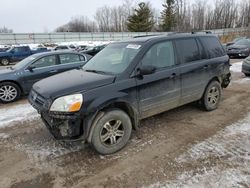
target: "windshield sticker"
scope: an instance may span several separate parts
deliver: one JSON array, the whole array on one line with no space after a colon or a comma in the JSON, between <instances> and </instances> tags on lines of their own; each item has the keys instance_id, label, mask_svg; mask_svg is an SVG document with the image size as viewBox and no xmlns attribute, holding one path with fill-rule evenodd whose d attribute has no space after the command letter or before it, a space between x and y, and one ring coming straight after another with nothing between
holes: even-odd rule
<instances>
[{"instance_id":1,"label":"windshield sticker","mask_svg":"<svg viewBox=\"0 0 250 188\"><path fill-rule=\"evenodd\" d=\"M126 48L132 49L136 49L136 50L140 49L141 45L133 44L128 44Z\"/></svg>"}]
</instances>

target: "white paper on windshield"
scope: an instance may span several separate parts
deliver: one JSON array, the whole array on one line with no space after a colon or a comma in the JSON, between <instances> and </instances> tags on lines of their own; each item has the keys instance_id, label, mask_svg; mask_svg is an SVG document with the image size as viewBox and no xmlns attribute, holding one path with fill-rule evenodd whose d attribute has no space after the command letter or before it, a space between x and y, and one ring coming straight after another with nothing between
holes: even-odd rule
<instances>
[{"instance_id":1,"label":"white paper on windshield","mask_svg":"<svg viewBox=\"0 0 250 188\"><path fill-rule=\"evenodd\" d=\"M136 50L140 49L141 45L133 44L128 44L126 48L132 49L136 49Z\"/></svg>"}]
</instances>

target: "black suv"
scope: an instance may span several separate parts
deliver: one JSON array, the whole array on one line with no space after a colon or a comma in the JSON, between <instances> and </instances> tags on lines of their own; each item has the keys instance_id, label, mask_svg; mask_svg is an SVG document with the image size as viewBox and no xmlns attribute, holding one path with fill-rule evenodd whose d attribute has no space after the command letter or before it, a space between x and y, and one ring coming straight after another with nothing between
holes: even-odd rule
<instances>
[{"instance_id":1,"label":"black suv","mask_svg":"<svg viewBox=\"0 0 250 188\"><path fill-rule=\"evenodd\" d=\"M105 48L93 58L80 70L73 70L47 78L35 84L29 96L29 102L38 110L44 123L56 139L61 140L84 140L90 143L96 151L102 154L110 154L116 152L124 147L130 138L132 129L138 129L140 120L182 105L196 101L200 101L205 110L210 111L217 108L221 97L222 88L227 87L231 79L229 68L230 67L229 58L217 37L210 34L173 34L167 35L135 38L127 41L112 43Z\"/></svg>"}]
</instances>

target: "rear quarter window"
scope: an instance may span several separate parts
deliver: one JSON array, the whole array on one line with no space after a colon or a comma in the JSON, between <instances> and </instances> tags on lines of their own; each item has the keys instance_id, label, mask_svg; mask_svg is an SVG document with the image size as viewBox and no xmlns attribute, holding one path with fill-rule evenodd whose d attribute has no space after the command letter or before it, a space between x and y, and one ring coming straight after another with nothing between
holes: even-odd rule
<instances>
[{"instance_id":1,"label":"rear quarter window","mask_svg":"<svg viewBox=\"0 0 250 188\"><path fill-rule=\"evenodd\" d=\"M200 39L204 46L207 52L209 58L213 58L220 57L226 55L226 53L224 49L219 41L216 37L201 37Z\"/></svg>"}]
</instances>

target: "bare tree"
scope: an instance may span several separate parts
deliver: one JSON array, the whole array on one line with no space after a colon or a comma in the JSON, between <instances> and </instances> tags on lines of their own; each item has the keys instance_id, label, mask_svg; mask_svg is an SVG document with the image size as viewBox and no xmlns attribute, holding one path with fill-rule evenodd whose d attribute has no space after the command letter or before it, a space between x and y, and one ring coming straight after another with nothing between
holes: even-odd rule
<instances>
[{"instance_id":1,"label":"bare tree","mask_svg":"<svg viewBox=\"0 0 250 188\"><path fill-rule=\"evenodd\" d=\"M90 32L97 31L97 28L95 22L91 21L85 16L76 16L78 17L74 17L66 24L61 26L56 29L56 32Z\"/></svg>"},{"instance_id":2,"label":"bare tree","mask_svg":"<svg viewBox=\"0 0 250 188\"><path fill-rule=\"evenodd\" d=\"M2 26L4 27L0 27L0 33L13 33L13 30L11 29L6 28L8 27Z\"/></svg>"}]
</instances>

